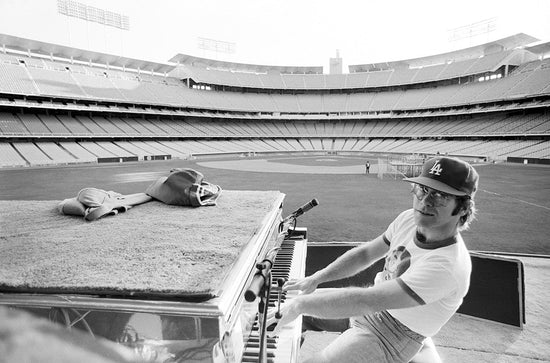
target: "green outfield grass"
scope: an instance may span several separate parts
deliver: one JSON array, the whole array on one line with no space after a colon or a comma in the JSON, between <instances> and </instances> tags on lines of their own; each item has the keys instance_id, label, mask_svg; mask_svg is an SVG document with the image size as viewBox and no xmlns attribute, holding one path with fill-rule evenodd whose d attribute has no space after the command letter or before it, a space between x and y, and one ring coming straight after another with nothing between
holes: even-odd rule
<instances>
[{"instance_id":1,"label":"green outfield grass","mask_svg":"<svg viewBox=\"0 0 550 363\"><path fill-rule=\"evenodd\" d=\"M310 241L366 241L382 233L395 216L412 205L408 182L390 179L379 180L376 175L354 174L300 174L249 172L217 169L200 166L194 161L172 161L162 162L144 162L119 165L94 165L65 167L0 170L0 199L59 200L75 196L79 189L92 186L125 194L141 192L152 182L148 177L158 172L165 172L174 167L189 167L201 171L208 181L218 184L228 190L278 190L286 194L284 210L285 216L313 198L317 198L320 205L298 219L298 225L308 228ZM514 164L478 165L481 181L476 200L479 213L470 230L463 233L469 249L544 254L550 254L550 167ZM352 162L364 165L364 159L342 158L331 156L289 158L285 156L271 160L275 168L279 162L295 163L301 165L348 165Z\"/></svg>"}]
</instances>

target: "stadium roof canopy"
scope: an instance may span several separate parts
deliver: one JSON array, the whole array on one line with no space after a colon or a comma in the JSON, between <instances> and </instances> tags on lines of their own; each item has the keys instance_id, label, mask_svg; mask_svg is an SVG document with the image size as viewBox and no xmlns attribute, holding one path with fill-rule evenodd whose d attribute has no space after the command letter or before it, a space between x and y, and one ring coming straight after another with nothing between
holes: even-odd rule
<instances>
[{"instance_id":1,"label":"stadium roof canopy","mask_svg":"<svg viewBox=\"0 0 550 363\"><path fill-rule=\"evenodd\" d=\"M349 65L349 73L374 71L404 68L414 68L427 66L446 63L452 61L459 61L476 58L493 53L525 46L539 40L538 39L523 33L518 34L476 46L445 53L423 57L397 61L355 65Z\"/></svg>"},{"instance_id":2,"label":"stadium roof canopy","mask_svg":"<svg viewBox=\"0 0 550 363\"><path fill-rule=\"evenodd\" d=\"M177 54L169 60L171 62L196 67L217 69L220 70L229 70L245 72L264 73L302 74L323 74L323 66L279 66L259 65L240 63L222 61L203 58L181 54Z\"/></svg>"},{"instance_id":3,"label":"stadium roof canopy","mask_svg":"<svg viewBox=\"0 0 550 363\"><path fill-rule=\"evenodd\" d=\"M100 64L110 66L139 70L164 74L169 72L174 69L174 65L153 62L103 53L91 51L65 46L44 42L3 34L0 34L0 44L4 51L11 50L28 53L29 55L33 54L72 60L88 63Z\"/></svg>"},{"instance_id":4,"label":"stadium roof canopy","mask_svg":"<svg viewBox=\"0 0 550 363\"><path fill-rule=\"evenodd\" d=\"M550 42L543 42L543 43L532 45L525 48L527 50L532 53L536 54L541 57L543 57L549 54L550 54Z\"/></svg>"}]
</instances>

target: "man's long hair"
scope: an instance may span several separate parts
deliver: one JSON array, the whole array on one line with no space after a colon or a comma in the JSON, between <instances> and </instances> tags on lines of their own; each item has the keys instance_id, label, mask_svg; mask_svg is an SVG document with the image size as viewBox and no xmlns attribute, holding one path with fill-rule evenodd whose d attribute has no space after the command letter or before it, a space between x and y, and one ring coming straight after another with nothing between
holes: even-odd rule
<instances>
[{"instance_id":1,"label":"man's long hair","mask_svg":"<svg viewBox=\"0 0 550 363\"><path fill-rule=\"evenodd\" d=\"M467 196L461 197L456 197L457 204L455 208L452 213L454 215L458 214L460 211L465 210L467 213L460 217L458 227L458 231L468 230L471 222L475 219L477 210L476 209L475 202L472 194L472 197Z\"/></svg>"}]
</instances>

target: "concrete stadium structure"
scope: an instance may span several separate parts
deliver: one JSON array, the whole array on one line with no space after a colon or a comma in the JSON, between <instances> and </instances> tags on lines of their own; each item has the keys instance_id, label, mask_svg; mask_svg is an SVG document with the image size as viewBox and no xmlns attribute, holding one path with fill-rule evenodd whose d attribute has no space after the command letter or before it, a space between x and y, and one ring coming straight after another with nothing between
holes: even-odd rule
<instances>
[{"instance_id":1,"label":"concrete stadium structure","mask_svg":"<svg viewBox=\"0 0 550 363\"><path fill-rule=\"evenodd\" d=\"M178 54L166 63L156 63L83 50L0 34L0 167L148 160L208 155L299 152L354 153L378 153L388 155L430 154L443 153L471 158L536 163L550 163L550 57L550 42L531 46L536 39L524 34L518 34L500 40L449 53L392 62L348 66L350 73L337 75L322 74L322 67L267 66L224 62Z\"/></svg>"}]
</instances>

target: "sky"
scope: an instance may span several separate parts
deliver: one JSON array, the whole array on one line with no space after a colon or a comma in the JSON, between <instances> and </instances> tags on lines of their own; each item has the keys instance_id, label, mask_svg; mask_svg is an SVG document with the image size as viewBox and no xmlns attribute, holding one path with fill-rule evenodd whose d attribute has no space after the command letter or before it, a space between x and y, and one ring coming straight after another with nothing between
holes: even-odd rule
<instances>
[{"instance_id":1,"label":"sky","mask_svg":"<svg viewBox=\"0 0 550 363\"><path fill-rule=\"evenodd\" d=\"M338 53L343 60L345 73L348 65L353 65L410 59L452 51L484 43L523 32L543 41L550 41L550 0L480 0L377 0L194 0L74 0L87 5L129 16L130 27L127 31L59 14L57 10L57 0L0 0L0 33L99 52L164 63L179 53L224 61L254 64L288 66L323 66L328 73L329 59ZM199 38L211 39L232 45L233 53L199 48ZM456 29L482 22L483 33L450 40Z\"/></svg>"}]
</instances>

